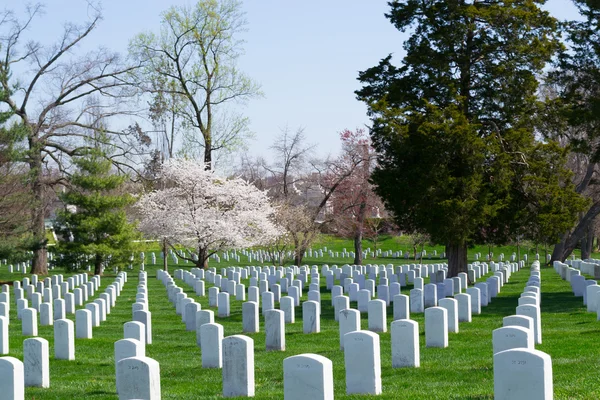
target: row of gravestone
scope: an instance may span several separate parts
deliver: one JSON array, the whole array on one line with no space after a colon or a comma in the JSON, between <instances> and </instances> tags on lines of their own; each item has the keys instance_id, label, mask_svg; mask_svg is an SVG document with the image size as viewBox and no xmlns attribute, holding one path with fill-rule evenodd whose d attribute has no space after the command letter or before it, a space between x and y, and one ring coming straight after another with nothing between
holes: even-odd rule
<instances>
[{"instance_id":1,"label":"row of gravestone","mask_svg":"<svg viewBox=\"0 0 600 400\"><path fill-rule=\"evenodd\" d=\"M359 331L346 333L343 338L346 343L345 356L347 379L347 393L368 393L377 394L381 393L381 375L379 357L378 336L373 332ZM494 377L496 393L508 392L515 398L519 398L519 391L523 388L525 380L534 390L538 390L538 377L542 376L542 382L548 383L547 377L539 371L537 364L549 365L549 357L533 350L519 348L515 350L504 350L494 356ZM333 398L333 383L331 368L323 367L327 362L323 360L311 367L309 362L314 363L314 357L305 357L310 355L301 355L287 359L284 363L284 395L286 399L305 398L307 393L318 398ZM248 354L248 349L253 349L251 339L247 338L242 357L238 361L246 367L243 371L228 371L236 363L228 363L227 351L230 338L220 338L219 354L223 354L223 393L224 397L235 396L252 396L254 391L253 384L253 374L248 369L249 364L253 369L253 355ZM243 377L236 382L238 386L232 395L227 389L227 380L232 374ZM400 325L414 332L416 322L407 320L394 321L392 329ZM159 373L154 373L154 381L154 388L160 387ZM510 374L505 371L520 368L519 374ZM171 282L166 272L161 279ZM128 362L140 363L146 361L132 359ZM148 393L145 398L157 398ZM308 376L302 375L302 371L309 372ZM204 334L211 334L211 330L205 330ZM141 380L146 382L146 372ZM435 307L426 311L430 312L435 311ZM508 365L518 365L508 369ZM156 371L159 366L154 362ZM399 337L408 335L392 335ZM414 333L412 337L419 337ZM149 370L145 366L142 370ZM426 325L428 316L426 312ZM149 382L148 389L152 386ZM278 324L282 323L281 318Z\"/></svg>"},{"instance_id":2,"label":"row of gravestone","mask_svg":"<svg viewBox=\"0 0 600 400\"><path fill-rule=\"evenodd\" d=\"M75 338L92 339L92 326L99 326L100 322L105 321L122 289L127 280L127 274L123 271L98 299L91 303L87 304L85 309L75 310L75 324L64 315L64 299L56 298L53 302L62 301L63 318L52 320L50 324L54 326L54 359L75 360ZM7 374L0 373L0 392L3 400L22 400L25 386L49 387L49 354L48 341L43 338L33 338L24 340L23 363L12 357L4 357L0 358ZM24 308L21 316L22 330L23 336L37 336L37 311L32 308ZM8 319L0 316L0 342L6 345L6 350L4 354L8 354ZM94 283L100 283L98 278ZM102 297L105 293L109 297Z\"/></svg>"},{"instance_id":3,"label":"row of gravestone","mask_svg":"<svg viewBox=\"0 0 600 400\"><path fill-rule=\"evenodd\" d=\"M594 276L596 264L579 260L566 260L572 264L566 264L556 260L553 265L556 272L560 275L562 279L570 283L573 293L577 297L582 297L583 301L583 305L585 305L588 312L593 312L597 314L597 320L600 321L600 287L596 279L587 279L581 274L584 273Z\"/></svg>"}]
</instances>

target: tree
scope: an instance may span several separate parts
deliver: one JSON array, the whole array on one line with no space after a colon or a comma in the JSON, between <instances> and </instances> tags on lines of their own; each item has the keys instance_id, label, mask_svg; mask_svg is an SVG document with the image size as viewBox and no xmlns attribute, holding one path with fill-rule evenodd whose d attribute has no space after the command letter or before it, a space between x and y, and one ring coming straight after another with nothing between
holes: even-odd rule
<instances>
[{"instance_id":1,"label":"tree","mask_svg":"<svg viewBox=\"0 0 600 400\"><path fill-rule=\"evenodd\" d=\"M95 275L102 275L105 266L123 267L127 265L134 250L133 240L139 237L134 224L128 222L125 209L136 201L135 197L127 193L122 193L127 176L114 174L111 170L112 164L99 149L94 149L72 159L78 170L70 178L69 187L60 197L66 208L58 213L55 228L56 233L63 238L57 244L57 251L61 256L55 259L56 265L71 270L84 268L87 260L91 259Z\"/></svg>"},{"instance_id":2,"label":"tree","mask_svg":"<svg viewBox=\"0 0 600 400\"><path fill-rule=\"evenodd\" d=\"M332 198L334 225L339 235L353 237L355 257L353 261L355 265L361 265L363 260L362 243L363 237L368 226L367 220L378 210L383 208L382 202L375 193L369 180L375 163L375 153L365 132L361 128L355 131L345 130L339 134L342 141L342 152L339 158L340 165L347 164L352 173L341 182ZM359 158L361 166L354 169L352 166Z\"/></svg>"},{"instance_id":3,"label":"tree","mask_svg":"<svg viewBox=\"0 0 600 400\"><path fill-rule=\"evenodd\" d=\"M30 227L33 255L31 273L47 275L47 244L44 218L47 212L49 191L67 182L62 172L67 172L71 157L82 155L92 147L86 140L98 127L95 121L128 112L122 108L123 101L129 94L126 76L134 70L135 66L124 65L117 54L104 49L99 49L82 56L73 55L74 50L95 29L101 18L100 13L94 10L90 2L92 18L81 25L66 24L63 32L56 44L46 46L34 41L23 43L24 33L43 10L42 5L28 6L26 20L20 21L11 10L0 13L0 50L0 87L9 94L1 100L3 105L12 112L26 134L24 142L26 150L22 160L28 167L29 178L27 184L31 191L33 204L31 208ZM122 132L108 130L105 123L102 129L113 146L117 147L120 138L126 135ZM19 64L26 64L17 78L11 72ZM126 148L120 148L124 151L113 152L114 161L123 156ZM103 100L100 104L96 101L89 101L94 95ZM94 116L91 123L88 118L90 114ZM122 163L117 163L122 169L126 166Z\"/></svg>"},{"instance_id":4,"label":"tree","mask_svg":"<svg viewBox=\"0 0 600 400\"><path fill-rule=\"evenodd\" d=\"M179 245L187 249L187 256L182 256L202 268L207 267L209 257L219 251L234 248L242 248L259 245L265 245L279 236L281 232L272 220L275 210L271 205L265 192L259 190L241 179L227 179L219 177L213 172L205 169L203 163L180 159L173 159L166 162L163 167L161 177L164 187L143 195L137 205L140 216L140 229L149 236L165 240L174 249Z\"/></svg>"},{"instance_id":5,"label":"tree","mask_svg":"<svg viewBox=\"0 0 600 400\"><path fill-rule=\"evenodd\" d=\"M359 151L347 152L346 158L327 159L321 160L309 156L313 146L305 145L305 138L303 129L299 129L293 134L285 127L273 146L275 163L265 167L273 177L269 192L278 203L277 222L286 229L285 240L293 247L295 265L301 265L305 253L320 233L322 225L331 222L331 200L335 192L340 186L358 167L363 159Z\"/></svg>"},{"instance_id":6,"label":"tree","mask_svg":"<svg viewBox=\"0 0 600 400\"><path fill-rule=\"evenodd\" d=\"M248 134L248 119L225 108L228 103L245 101L260 94L258 86L236 68L236 63L241 51L241 42L237 36L244 28L246 24L239 0L200 0L193 6L172 7L162 15L160 34L141 33L130 44L130 53L145 66L141 71L139 86L148 92L160 96L167 111L176 110L183 119L183 124L189 128L186 143L194 148L203 147L203 159L208 169L212 168L214 150L235 148Z\"/></svg>"},{"instance_id":7,"label":"tree","mask_svg":"<svg viewBox=\"0 0 600 400\"><path fill-rule=\"evenodd\" d=\"M446 244L450 277L467 269L467 245L478 239L483 231L497 242L508 241L516 212L528 195L528 187L521 178L534 174L528 160L534 151L546 151L544 144L535 144L534 117L540 107L535 95L538 87L537 76L561 45L557 37L557 21L537 6L543 1L521 0L508 2L494 1L390 1L391 10L386 16L399 31L415 28L405 43L406 55L400 68L391 64L391 54L376 66L358 74L364 88L357 91L358 98L366 103L373 122L371 136L378 155L378 164L372 177L377 192L395 215L399 226L410 231L429 234L434 242ZM557 188L577 197L569 182L561 182ZM570 208L567 215L572 216L576 211Z\"/></svg>"},{"instance_id":8,"label":"tree","mask_svg":"<svg viewBox=\"0 0 600 400\"><path fill-rule=\"evenodd\" d=\"M575 173L574 180L577 192L591 199L586 209L581 214L576 225L565 229L560 240L553 249L551 261L564 261L581 242L582 248L582 258L588 258L590 254L594 223L600 211L600 194L597 176L599 171L598 166L600 159L600 36L598 32L600 21L600 4L596 1L575 0L574 2L583 18L581 21L570 21L565 25L568 39L569 50L561 53L556 64L557 69L549 73L546 82L550 90L546 94L550 105L543 121L542 131L546 137L560 141L571 149L570 166Z\"/></svg>"}]
</instances>

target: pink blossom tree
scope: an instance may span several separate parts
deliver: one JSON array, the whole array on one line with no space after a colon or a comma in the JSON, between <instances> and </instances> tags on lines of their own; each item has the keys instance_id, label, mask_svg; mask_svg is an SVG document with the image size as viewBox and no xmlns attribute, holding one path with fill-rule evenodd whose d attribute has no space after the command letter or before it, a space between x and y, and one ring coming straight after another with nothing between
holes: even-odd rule
<instances>
[{"instance_id":1,"label":"pink blossom tree","mask_svg":"<svg viewBox=\"0 0 600 400\"><path fill-rule=\"evenodd\" d=\"M182 246L188 250L182 258L195 262L199 268L207 267L209 257L219 251L268 244L280 235L281 231L273 221L274 209L265 192L258 189L249 183L239 178L231 179L220 177L210 170L205 170L204 163L188 160L174 159L166 162L161 171L161 180L163 188L143 195L137 205L140 215L140 228L146 235L160 239L171 247Z\"/></svg>"}]
</instances>

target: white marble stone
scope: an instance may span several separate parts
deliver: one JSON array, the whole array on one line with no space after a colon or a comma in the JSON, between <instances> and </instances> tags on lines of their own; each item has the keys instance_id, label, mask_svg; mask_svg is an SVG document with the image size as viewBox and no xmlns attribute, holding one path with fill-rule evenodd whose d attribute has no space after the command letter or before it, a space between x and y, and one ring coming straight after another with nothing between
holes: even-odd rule
<instances>
[{"instance_id":1,"label":"white marble stone","mask_svg":"<svg viewBox=\"0 0 600 400\"><path fill-rule=\"evenodd\" d=\"M387 332L387 321L386 304L384 300L378 299L374 299L369 302L368 307L368 329L373 332Z\"/></svg>"},{"instance_id":2,"label":"white marble stone","mask_svg":"<svg viewBox=\"0 0 600 400\"><path fill-rule=\"evenodd\" d=\"M540 309L535 305L524 305L516 307L516 314L519 315L530 316L533 320L533 328L534 340L535 344L542 344L541 320Z\"/></svg>"},{"instance_id":3,"label":"white marble stone","mask_svg":"<svg viewBox=\"0 0 600 400\"><path fill-rule=\"evenodd\" d=\"M285 351L285 331L284 312L276 309L267 311L264 315L265 321L265 343L267 351Z\"/></svg>"},{"instance_id":4,"label":"white marble stone","mask_svg":"<svg viewBox=\"0 0 600 400\"><path fill-rule=\"evenodd\" d=\"M22 311L22 336L38 336L38 328L37 311L33 308L24 308Z\"/></svg>"},{"instance_id":5,"label":"white marble stone","mask_svg":"<svg viewBox=\"0 0 600 400\"><path fill-rule=\"evenodd\" d=\"M207 323L200 326L201 334L201 342L202 364L202 368L222 368L222 343L224 335L223 326L216 323Z\"/></svg>"},{"instance_id":6,"label":"white marble stone","mask_svg":"<svg viewBox=\"0 0 600 400\"><path fill-rule=\"evenodd\" d=\"M406 295L400 294L393 297L393 320L406 319L410 319L409 304L409 297Z\"/></svg>"},{"instance_id":7,"label":"white marble stone","mask_svg":"<svg viewBox=\"0 0 600 400\"><path fill-rule=\"evenodd\" d=\"M316 400L334 400L333 371L332 361L325 357L315 354L301 354L284 359L283 363L284 377L284 400L303 400L307 399Z\"/></svg>"},{"instance_id":8,"label":"white marble stone","mask_svg":"<svg viewBox=\"0 0 600 400\"><path fill-rule=\"evenodd\" d=\"M4 316L0 316L0 354L4 355L9 354L9 318Z\"/></svg>"},{"instance_id":9,"label":"white marble stone","mask_svg":"<svg viewBox=\"0 0 600 400\"><path fill-rule=\"evenodd\" d=\"M346 375L346 394L369 394L376 395L381 394L382 389L381 378L380 343L378 334L367 331L357 331L344 334L344 355Z\"/></svg>"},{"instance_id":10,"label":"white marble stone","mask_svg":"<svg viewBox=\"0 0 600 400\"><path fill-rule=\"evenodd\" d=\"M318 302L311 300L309 300L302 303L302 329L304 333L317 333L321 332L321 320L320 307Z\"/></svg>"},{"instance_id":11,"label":"white marble stone","mask_svg":"<svg viewBox=\"0 0 600 400\"><path fill-rule=\"evenodd\" d=\"M280 309L284 314L284 319L285 323L295 323L295 299L289 296L285 296L280 298Z\"/></svg>"},{"instance_id":12,"label":"white marble stone","mask_svg":"<svg viewBox=\"0 0 600 400\"><path fill-rule=\"evenodd\" d=\"M133 320L136 321L141 322L145 325L146 337L146 345L152 344L152 315L150 311L139 310L133 313Z\"/></svg>"},{"instance_id":13,"label":"white marble stone","mask_svg":"<svg viewBox=\"0 0 600 400\"><path fill-rule=\"evenodd\" d=\"M155 360L148 357L128 357L120 360L117 364L116 372L118 384L117 390L120 400L144 399L145 400L161 400L160 371L159 363Z\"/></svg>"},{"instance_id":14,"label":"white marble stone","mask_svg":"<svg viewBox=\"0 0 600 400\"><path fill-rule=\"evenodd\" d=\"M457 302L458 310L458 322L471 322L472 320L471 295L465 293L461 293L454 296Z\"/></svg>"},{"instance_id":15,"label":"white marble stone","mask_svg":"<svg viewBox=\"0 0 600 400\"><path fill-rule=\"evenodd\" d=\"M360 311L353 309L346 309L339 312L339 323L340 345L340 349L344 351L344 337L347 333L361 330L361 324Z\"/></svg>"},{"instance_id":16,"label":"white marble stone","mask_svg":"<svg viewBox=\"0 0 600 400\"><path fill-rule=\"evenodd\" d=\"M497 400L553 400L552 366L551 357L547 354L537 350L520 348L503 351L494 354L493 360L494 370L494 398Z\"/></svg>"},{"instance_id":17,"label":"white marble stone","mask_svg":"<svg viewBox=\"0 0 600 400\"><path fill-rule=\"evenodd\" d=\"M254 342L251 338L241 335L233 335L225 338L222 343L223 353L222 383L223 389L223 397L235 397L239 396L250 397L254 397L255 393L254 364Z\"/></svg>"},{"instance_id":18,"label":"white marble stone","mask_svg":"<svg viewBox=\"0 0 600 400\"><path fill-rule=\"evenodd\" d=\"M0 357L0 392L3 400L25 400L24 367L23 362L13 357L6 356L8 357Z\"/></svg>"},{"instance_id":19,"label":"white marble stone","mask_svg":"<svg viewBox=\"0 0 600 400\"><path fill-rule=\"evenodd\" d=\"M23 345L24 382L26 387L38 387L47 388L50 386L49 361L49 345L47 340L42 338L31 338L24 340Z\"/></svg>"},{"instance_id":20,"label":"white marble stone","mask_svg":"<svg viewBox=\"0 0 600 400\"><path fill-rule=\"evenodd\" d=\"M145 347L145 327L143 323L136 321L130 321L123 324L123 339L132 339L136 340L140 343Z\"/></svg>"},{"instance_id":21,"label":"white marble stone","mask_svg":"<svg viewBox=\"0 0 600 400\"><path fill-rule=\"evenodd\" d=\"M258 303L250 301L242 303L242 328L244 333L254 333L259 332L259 318Z\"/></svg>"},{"instance_id":22,"label":"white marble stone","mask_svg":"<svg viewBox=\"0 0 600 400\"><path fill-rule=\"evenodd\" d=\"M419 334L418 322L407 319L400 319L392 322L391 327L391 346L392 368L413 367L420 367Z\"/></svg>"},{"instance_id":23,"label":"white marble stone","mask_svg":"<svg viewBox=\"0 0 600 400\"><path fill-rule=\"evenodd\" d=\"M230 313L230 294L226 292L222 292L218 294L218 316L222 318L227 317L229 317Z\"/></svg>"},{"instance_id":24,"label":"white marble stone","mask_svg":"<svg viewBox=\"0 0 600 400\"><path fill-rule=\"evenodd\" d=\"M448 332L457 333L459 332L458 307L458 303L456 299L450 298L446 298L439 301L439 306L444 308L447 310L448 328Z\"/></svg>"},{"instance_id":25,"label":"white marble stone","mask_svg":"<svg viewBox=\"0 0 600 400\"><path fill-rule=\"evenodd\" d=\"M501 351L517 348L521 348L534 349L533 335L530 329L525 328L518 326L508 326L496 329L492 332L493 354L497 353Z\"/></svg>"},{"instance_id":26,"label":"white marble stone","mask_svg":"<svg viewBox=\"0 0 600 400\"><path fill-rule=\"evenodd\" d=\"M75 314L75 318L76 338L85 339L92 339L93 335L92 330L92 314L90 310L84 309L78 309Z\"/></svg>"},{"instance_id":27,"label":"white marble stone","mask_svg":"<svg viewBox=\"0 0 600 400\"><path fill-rule=\"evenodd\" d=\"M436 307L432 307L425 310L425 327L426 347L439 347L443 348L448 347L448 313L446 308L440 306Z\"/></svg>"},{"instance_id":28,"label":"white marble stone","mask_svg":"<svg viewBox=\"0 0 600 400\"><path fill-rule=\"evenodd\" d=\"M412 289L410 292L410 312L413 313L423 313L424 311L424 306L423 291L420 289Z\"/></svg>"},{"instance_id":29,"label":"white marble stone","mask_svg":"<svg viewBox=\"0 0 600 400\"><path fill-rule=\"evenodd\" d=\"M481 293L479 288L475 287L469 287L471 288L467 288L466 292L469 296L470 294L471 310L471 314L474 315L480 315L481 313Z\"/></svg>"},{"instance_id":30,"label":"white marble stone","mask_svg":"<svg viewBox=\"0 0 600 400\"><path fill-rule=\"evenodd\" d=\"M54 342L55 358L63 360L75 360L75 343L74 322L68 319L59 319L54 322Z\"/></svg>"}]
</instances>

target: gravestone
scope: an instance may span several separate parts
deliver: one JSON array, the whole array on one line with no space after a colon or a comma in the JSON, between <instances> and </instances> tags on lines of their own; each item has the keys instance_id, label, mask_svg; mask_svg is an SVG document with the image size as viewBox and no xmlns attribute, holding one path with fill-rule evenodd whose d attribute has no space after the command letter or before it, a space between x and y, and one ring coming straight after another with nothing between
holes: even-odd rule
<instances>
[{"instance_id":1,"label":"gravestone","mask_svg":"<svg viewBox=\"0 0 600 400\"><path fill-rule=\"evenodd\" d=\"M92 318L91 311L84 309L78 309L75 314L75 318L76 338L92 339Z\"/></svg>"},{"instance_id":2,"label":"gravestone","mask_svg":"<svg viewBox=\"0 0 600 400\"><path fill-rule=\"evenodd\" d=\"M230 313L230 294L226 292L222 292L218 294L218 316L222 318L227 317L229 317Z\"/></svg>"},{"instance_id":3,"label":"gravestone","mask_svg":"<svg viewBox=\"0 0 600 400\"><path fill-rule=\"evenodd\" d=\"M115 373L118 368L118 363L122 360L126 358L137 357L145 357L145 347L143 343L138 340L130 338L127 338L116 341L114 344L114 353ZM120 386L119 381L119 376L120 375L116 374L116 384L117 388Z\"/></svg>"},{"instance_id":4,"label":"gravestone","mask_svg":"<svg viewBox=\"0 0 600 400\"><path fill-rule=\"evenodd\" d=\"M55 358L63 360L75 360L75 343L74 326L73 321L66 319L59 319L54 322L54 342Z\"/></svg>"},{"instance_id":5,"label":"gravestone","mask_svg":"<svg viewBox=\"0 0 600 400\"><path fill-rule=\"evenodd\" d=\"M333 372L332 361L320 355L314 354L301 354L284 359L283 363L284 377L284 400L302 400L306 399L317 400L334 400Z\"/></svg>"},{"instance_id":6,"label":"gravestone","mask_svg":"<svg viewBox=\"0 0 600 400\"><path fill-rule=\"evenodd\" d=\"M37 311L32 308L24 308L22 311L22 336L37 336L38 332Z\"/></svg>"},{"instance_id":7,"label":"gravestone","mask_svg":"<svg viewBox=\"0 0 600 400\"><path fill-rule=\"evenodd\" d=\"M494 398L497 400L553 400L552 366L551 357L547 354L537 350L518 348L504 351L494 354L493 360L494 370Z\"/></svg>"},{"instance_id":8,"label":"gravestone","mask_svg":"<svg viewBox=\"0 0 600 400\"><path fill-rule=\"evenodd\" d=\"M433 283L429 283L424 286L424 308L427 308L437 306L437 286Z\"/></svg>"},{"instance_id":9,"label":"gravestone","mask_svg":"<svg viewBox=\"0 0 600 400\"><path fill-rule=\"evenodd\" d=\"M320 308L319 303L315 301L310 300L302 303L303 332L306 334L313 333L320 333Z\"/></svg>"},{"instance_id":10,"label":"gravestone","mask_svg":"<svg viewBox=\"0 0 600 400\"><path fill-rule=\"evenodd\" d=\"M265 343L267 351L285 351L285 332L284 311L274 309L273 310L269 310L264 313L265 323Z\"/></svg>"},{"instance_id":11,"label":"gravestone","mask_svg":"<svg viewBox=\"0 0 600 400\"><path fill-rule=\"evenodd\" d=\"M141 310L133 313L133 320L136 321L141 322L145 325L146 339L146 344L152 344L152 320L150 311Z\"/></svg>"},{"instance_id":12,"label":"gravestone","mask_svg":"<svg viewBox=\"0 0 600 400\"><path fill-rule=\"evenodd\" d=\"M465 293L461 293L454 296L457 302L458 310L458 322L472 322L471 296Z\"/></svg>"},{"instance_id":13,"label":"gravestone","mask_svg":"<svg viewBox=\"0 0 600 400\"><path fill-rule=\"evenodd\" d=\"M410 312L413 313L421 313L424 311L423 296L423 291L420 289L412 289L410 292Z\"/></svg>"},{"instance_id":14,"label":"gravestone","mask_svg":"<svg viewBox=\"0 0 600 400\"><path fill-rule=\"evenodd\" d=\"M160 373L159 362L148 357L131 357L120 360L117 364L117 369L116 373L119 384L117 391L119 396L119 400L131 400L135 399L154 400L161 400Z\"/></svg>"},{"instance_id":15,"label":"gravestone","mask_svg":"<svg viewBox=\"0 0 600 400\"><path fill-rule=\"evenodd\" d=\"M201 335L201 348L202 368L222 368L222 353L223 329L222 325L215 323L207 323L200 326Z\"/></svg>"},{"instance_id":16,"label":"gravestone","mask_svg":"<svg viewBox=\"0 0 600 400\"><path fill-rule=\"evenodd\" d=\"M540 310L538 306L534 305L523 305L516 307L516 315L523 315L531 317L533 320L534 327L533 331L535 344L541 344L542 342L541 321Z\"/></svg>"},{"instance_id":17,"label":"gravestone","mask_svg":"<svg viewBox=\"0 0 600 400\"><path fill-rule=\"evenodd\" d=\"M145 347L145 327L143 323L136 321L130 321L123 324L123 339L132 339L136 340L140 343Z\"/></svg>"},{"instance_id":18,"label":"gravestone","mask_svg":"<svg viewBox=\"0 0 600 400\"><path fill-rule=\"evenodd\" d=\"M284 315L284 319L285 323L295 323L295 301L293 297L285 296L280 299L280 308L282 312L283 310Z\"/></svg>"},{"instance_id":19,"label":"gravestone","mask_svg":"<svg viewBox=\"0 0 600 400\"><path fill-rule=\"evenodd\" d=\"M196 341L197 345L201 348L201 326L208 323L214 323L214 311L210 310L199 310L196 315Z\"/></svg>"},{"instance_id":20,"label":"gravestone","mask_svg":"<svg viewBox=\"0 0 600 400\"><path fill-rule=\"evenodd\" d=\"M10 357L0 357L0 393L2 393L2 398L8 400L25 400L24 366L22 362L14 357Z\"/></svg>"},{"instance_id":21,"label":"gravestone","mask_svg":"<svg viewBox=\"0 0 600 400\"><path fill-rule=\"evenodd\" d=\"M471 288L467 288L466 293L470 296L471 308L471 314L478 315L482 314L481 313L481 293L479 288L475 287L469 287Z\"/></svg>"},{"instance_id":22,"label":"gravestone","mask_svg":"<svg viewBox=\"0 0 600 400\"><path fill-rule=\"evenodd\" d=\"M448 320L447 309L440 306L436 307L432 307L425 310L425 327L426 347L438 347L443 348L448 347Z\"/></svg>"},{"instance_id":23,"label":"gravestone","mask_svg":"<svg viewBox=\"0 0 600 400\"><path fill-rule=\"evenodd\" d=\"M373 332L387 332L387 326L386 305L385 301L380 299L371 300L368 304L368 329Z\"/></svg>"},{"instance_id":24,"label":"gravestone","mask_svg":"<svg viewBox=\"0 0 600 400\"><path fill-rule=\"evenodd\" d=\"M24 382L26 387L38 387L47 388L50 386L49 367L49 349L48 340L41 338L32 338L24 340L23 345Z\"/></svg>"},{"instance_id":25,"label":"gravestone","mask_svg":"<svg viewBox=\"0 0 600 400\"><path fill-rule=\"evenodd\" d=\"M339 312L339 323L340 345L340 349L344 351L344 337L347 333L361 330L360 311L353 309L346 309Z\"/></svg>"},{"instance_id":26,"label":"gravestone","mask_svg":"<svg viewBox=\"0 0 600 400\"><path fill-rule=\"evenodd\" d=\"M446 298L439 301L439 306L445 308L447 311L448 328L448 332L457 333L459 332L458 311L458 303L456 299L450 298Z\"/></svg>"},{"instance_id":27,"label":"gravestone","mask_svg":"<svg viewBox=\"0 0 600 400\"><path fill-rule=\"evenodd\" d=\"M4 316L0 316L0 354L4 355L9 354L9 318Z\"/></svg>"},{"instance_id":28,"label":"gravestone","mask_svg":"<svg viewBox=\"0 0 600 400\"><path fill-rule=\"evenodd\" d=\"M495 354L502 351L517 348L521 348L534 349L533 335L530 329L525 328L518 326L507 326L501 328L495 329L492 333L493 353Z\"/></svg>"},{"instance_id":29,"label":"gravestone","mask_svg":"<svg viewBox=\"0 0 600 400\"><path fill-rule=\"evenodd\" d=\"M409 297L400 293L399 295L394 296L393 301L393 320L405 319L410 319L409 304Z\"/></svg>"},{"instance_id":30,"label":"gravestone","mask_svg":"<svg viewBox=\"0 0 600 400\"><path fill-rule=\"evenodd\" d=\"M534 322L533 318L523 315L514 315L508 316L503 318L503 326L517 326L525 328L530 330L533 336L534 332Z\"/></svg>"},{"instance_id":31,"label":"gravestone","mask_svg":"<svg viewBox=\"0 0 600 400\"><path fill-rule=\"evenodd\" d=\"M240 335L233 335L225 338L222 343L223 353L222 383L223 389L223 397L235 397L239 396L254 397L255 392L254 371L254 343L252 339L246 336Z\"/></svg>"},{"instance_id":32,"label":"gravestone","mask_svg":"<svg viewBox=\"0 0 600 400\"><path fill-rule=\"evenodd\" d=\"M259 332L259 321L258 304L255 302L250 301L242 303L242 325L244 333L254 333Z\"/></svg>"},{"instance_id":33,"label":"gravestone","mask_svg":"<svg viewBox=\"0 0 600 400\"><path fill-rule=\"evenodd\" d=\"M346 394L371 394L376 395L381 394L382 387L381 380L380 343L378 335L372 332L366 331L357 331L344 334L344 355L346 374Z\"/></svg>"},{"instance_id":34,"label":"gravestone","mask_svg":"<svg viewBox=\"0 0 600 400\"><path fill-rule=\"evenodd\" d=\"M392 322L391 327L392 368L413 367L420 367L419 335L418 322L407 319L401 319Z\"/></svg>"}]
</instances>

